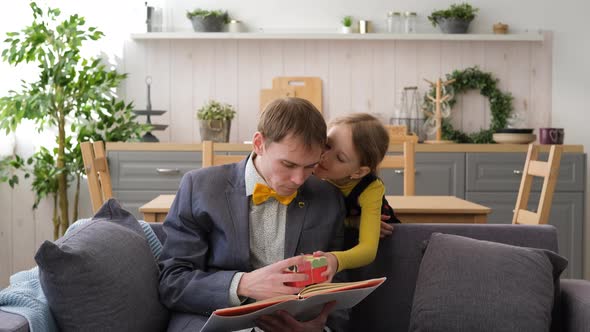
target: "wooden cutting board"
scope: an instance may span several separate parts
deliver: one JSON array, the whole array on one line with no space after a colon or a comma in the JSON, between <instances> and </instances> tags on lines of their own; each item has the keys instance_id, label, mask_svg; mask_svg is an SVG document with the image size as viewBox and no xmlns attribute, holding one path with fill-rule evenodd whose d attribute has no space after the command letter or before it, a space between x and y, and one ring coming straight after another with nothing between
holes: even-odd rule
<instances>
[{"instance_id":1,"label":"wooden cutting board","mask_svg":"<svg viewBox=\"0 0 590 332\"><path fill-rule=\"evenodd\" d=\"M268 103L278 98L287 97L296 97L296 91L294 87L287 86L286 88L282 88L262 89L260 91L260 111L262 112Z\"/></svg>"},{"instance_id":2,"label":"wooden cutting board","mask_svg":"<svg viewBox=\"0 0 590 332\"><path fill-rule=\"evenodd\" d=\"M322 101L322 83L321 78L317 77L289 76L285 76L281 77L275 77L273 80L273 89L283 89L294 88L296 97L305 99L309 101L321 112L323 112Z\"/></svg>"}]
</instances>

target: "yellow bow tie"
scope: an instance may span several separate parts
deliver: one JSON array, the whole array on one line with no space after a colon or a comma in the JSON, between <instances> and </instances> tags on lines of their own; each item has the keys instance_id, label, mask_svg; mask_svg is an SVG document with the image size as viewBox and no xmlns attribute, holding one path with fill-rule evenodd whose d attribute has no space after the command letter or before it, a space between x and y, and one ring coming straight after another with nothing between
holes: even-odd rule
<instances>
[{"instance_id":1,"label":"yellow bow tie","mask_svg":"<svg viewBox=\"0 0 590 332\"><path fill-rule=\"evenodd\" d=\"M255 205L259 205L267 200L271 197L273 197L280 203L284 205L289 205L292 200L297 196L297 190L292 194L288 196L283 196L279 195L272 189L265 185L260 183L256 183L252 196L252 200Z\"/></svg>"}]
</instances>

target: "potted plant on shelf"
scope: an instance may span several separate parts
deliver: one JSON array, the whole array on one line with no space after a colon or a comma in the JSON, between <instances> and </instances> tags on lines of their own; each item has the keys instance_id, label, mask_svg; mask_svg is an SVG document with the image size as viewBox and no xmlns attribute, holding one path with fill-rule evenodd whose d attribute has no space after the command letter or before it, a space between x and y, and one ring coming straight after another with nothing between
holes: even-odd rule
<instances>
[{"instance_id":1,"label":"potted plant on shelf","mask_svg":"<svg viewBox=\"0 0 590 332\"><path fill-rule=\"evenodd\" d=\"M229 23L229 17L227 11L217 10L206 10L198 8L192 11L188 11L186 15L189 20L191 20L192 25L195 32L221 32L225 24Z\"/></svg>"},{"instance_id":2,"label":"potted plant on shelf","mask_svg":"<svg viewBox=\"0 0 590 332\"><path fill-rule=\"evenodd\" d=\"M435 28L438 25L443 33L467 33L470 23L475 17L479 9L473 7L467 3L463 3L461 4L453 4L448 9L433 11L428 18Z\"/></svg>"},{"instance_id":3,"label":"potted plant on shelf","mask_svg":"<svg viewBox=\"0 0 590 332\"><path fill-rule=\"evenodd\" d=\"M352 16L346 16L341 19L342 26L342 33L352 33L352 25L353 21Z\"/></svg>"},{"instance_id":4,"label":"potted plant on shelf","mask_svg":"<svg viewBox=\"0 0 590 332\"><path fill-rule=\"evenodd\" d=\"M229 104L220 102L213 100L211 100L196 111L197 118L200 120L200 130L201 140L204 141L208 140L216 142L229 142L229 137L231 125L231 120L234 118L236 113L233 106Z\"/></svg>"}]
</instances>

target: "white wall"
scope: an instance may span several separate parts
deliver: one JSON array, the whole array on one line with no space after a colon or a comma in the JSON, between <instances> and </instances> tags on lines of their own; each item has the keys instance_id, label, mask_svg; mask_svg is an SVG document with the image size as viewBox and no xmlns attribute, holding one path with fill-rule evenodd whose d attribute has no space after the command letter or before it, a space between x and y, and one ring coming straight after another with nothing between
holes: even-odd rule
<instances>
[{"instance_id":1,"label":"white wall","mask_svg":"<svg viewBox=\"0 0 590 332\"><path fill-rule=\"evenodd\" d=\"M499 0L491 1L475 0L469 2L480 9L480 15L473 23L473 32L489 32L492 24L499 21L509 24L512 31L520 31L541 29L553 31L552 119L552 125L566 128L566 144L583 144L586 148L590 147L590 135L586 135L587 125L583 120L587 115L586 97L590 95L590 39L587 35L586 13L590 11L590 3L586 0L533 0L515 1ZM199 2L199 6L210 9L221 8L228 9L232 16L245 22L252 31L262 30L335 30L341 17L348 14L373 21L377 29L381 28L387 10L405 10L416 11L422 19L419 29L424 32L433 30L423 19L433 10L446 7L452 1L387 1L325 0L321 1L303 0L288 3L274 0L243 1L231 0L204 0ZM4 183L0 188L0 208L5 211L0 218L0 286L5 285L7 276L13 272L33 264L32 257L38 244L44 238L48 236L47 227L49 220L43 220L50 210L46 203L34 217L30 210L32 196L26 185L12 192ZM107 34L105 41L93 48L108 54L115 62L120 64L123 51L123 42L131 32L143 32L144 10L142 1L121 1L105 0L98 2L66 0L53 0L48 2L60 8L66 13L76 12L86 17L89 23L97 26ZM29 23L31 19L26 1L12 1L10 10L0 11L0 39L4 39L5 32L15 30ZM185 0L170 1L159 0L160 4L170 9L168 13L174 18L173 25L175 30L190 30L190 23L184 16L187 9L194 9L196 2ZM16 87L21 76L28 71L15 70L0 62L0 95L4 95L8 89ZM17 144L17 151L26 153L33 147L20 139ZM586 277L590 278L589 243L586 248ZM586 239L590 239L590 224L587 211ZM15 234L10 239L6 237L8 233ZM590 208L587 197L586 207Z\"/></svg>"}]
</instances>

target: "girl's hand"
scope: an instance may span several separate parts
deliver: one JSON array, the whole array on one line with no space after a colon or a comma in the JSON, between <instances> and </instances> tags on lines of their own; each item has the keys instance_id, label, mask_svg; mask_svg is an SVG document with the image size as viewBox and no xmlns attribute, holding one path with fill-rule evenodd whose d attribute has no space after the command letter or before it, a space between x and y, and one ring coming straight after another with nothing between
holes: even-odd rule
<instances>
[{"instance_id":1,"label":"girl's hand","mask_svg":"<svg viewBox=\"0 0 590 332\"><path fill-rule=\"evenodd\" d=\"M380 236L380 238L384 238L391 235L393 232L394 227L393 224L390 224L383 221L381 221Z\"/></svg>"},{"instance_id":2,"label":"girl's hand","mask_svg":"<svg viewBox=\"0 0 590 332\"><path fill-rule=\"evenodd\" d=\"M325 271L320 275L323 277L327 277L326 283L327 282L331 282L334 276L338 270L338 261L336 257L336 256L331 253L326 253L321 251L317 251L313 253L313 257L318 257L322 256L326 257L326 258L328 262L328 267L326 271Z\"/></svg>"}]
</instances>

